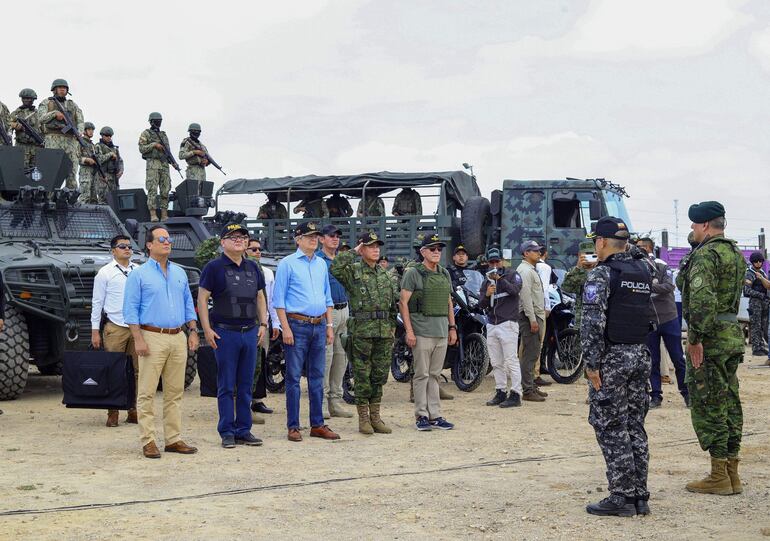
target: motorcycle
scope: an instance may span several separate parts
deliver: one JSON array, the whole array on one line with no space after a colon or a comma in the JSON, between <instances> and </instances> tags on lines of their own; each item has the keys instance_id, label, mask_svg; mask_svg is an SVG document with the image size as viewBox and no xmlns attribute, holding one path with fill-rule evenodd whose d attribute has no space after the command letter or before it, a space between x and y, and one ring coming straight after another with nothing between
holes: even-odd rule
<instances>
[{"instance_id":1,"label":"motorcycle","mask_svg":"<svg viewBox=\"0 0 770 541\"><path fill-rule=\"evenodd\" d=\"M546 327L545 336L541 353L541 372L547 372L557 383L566 384L572 383L578 379L583 371L583 363L581 351L579 330L573 327L574 315L574 299L561 291L557 285L550 291L552 309L546 321Z\"/></svg>"}]
</instances>

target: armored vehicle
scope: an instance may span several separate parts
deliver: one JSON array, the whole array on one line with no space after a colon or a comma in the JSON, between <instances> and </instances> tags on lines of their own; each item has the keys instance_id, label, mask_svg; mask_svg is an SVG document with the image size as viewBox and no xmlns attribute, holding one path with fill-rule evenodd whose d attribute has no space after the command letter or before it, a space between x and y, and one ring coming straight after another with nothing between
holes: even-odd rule
<instances>
[{"instance_id":1,"label":"armored vehicle","mask_svg":"<svg viewBox=\"0 0 770 541\"><path fill-rule=\"evenodd\" d=\"M63 355L66 350L88 351L91 338L91 301L94 278L99 269L111 260L109 240L116 235L128 232L109 206L78 203L79 191L60 188L69 167L68 159L61 150L38 149L35 167L31 170L24 169L22 148L0 146L0 193L4 199L0 204L0 270L3 280L6 303L5 328L0 335L0 400L15 399L24 391L30 362L44 375L60 374ZM195 377L195 356L191 355L188 361L186 385ZM195 269L186 269L193 288L197 287L199 272ZM146 259L135 242L133 261L140 263Z\"/></svg>"}]
</instances>

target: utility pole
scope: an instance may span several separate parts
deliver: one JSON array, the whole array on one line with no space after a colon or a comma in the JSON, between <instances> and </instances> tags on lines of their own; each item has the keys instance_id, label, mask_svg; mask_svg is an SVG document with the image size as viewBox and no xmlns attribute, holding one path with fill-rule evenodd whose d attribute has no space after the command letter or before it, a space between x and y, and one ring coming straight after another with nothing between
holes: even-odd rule
<instances>
[{"instance_id":1,"label":"utility pole","mask_svg":"<svg viewBox=\"0 0 770 541\"><path fill-rule=\"evenodd\" d=\"M675 241L678 247L680 245L679 230L678 206L678 199L674 199L673 202L674 213L675 229Z\"/></svg>"}]
</instances>

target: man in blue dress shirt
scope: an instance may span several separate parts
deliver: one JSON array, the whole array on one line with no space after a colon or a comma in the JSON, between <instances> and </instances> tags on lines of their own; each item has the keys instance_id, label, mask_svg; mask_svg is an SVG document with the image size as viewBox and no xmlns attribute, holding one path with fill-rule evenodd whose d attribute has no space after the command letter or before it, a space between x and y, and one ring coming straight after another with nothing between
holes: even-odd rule
<instances>
[{"instance_id":1,"label":"man in blue dress shirt","mask_svg":"<svg viewBox=\"0 0 770 541\"><path fill-rule=\"evenodd\" d=\"M286 395L288 439L295 442L303 441L299 429L300 378L304 367L307 376L310 407L311 436L327 439L340 439L325 423L322 412L325 347L333 343L333 307L327 265L316 254L320 232L315 223L307 222L298 225L294 232L297 251L281 260L276 271L274 291L272 300L281 324L286 366Z\"/></svg>"},{"instance_id":2,"label":"man in blue dress shirt","mask_svg":"<svg viewBox=\"0 0 770 541\"><path fill-rule=\"evenodd\" d=\"M138 423L140 430L143 453L146 458L161 458L155 441L154 400L160 377L163 377L163 402L165 451L192 455L198 451L181 440L181 399L183 394L188 351L193 352L198 349L197 319L186 273L181 267L168 260L171 250L172 240L167 230L161 224L148 229L145 244L150 256L147 262L129 274L125 285L123 315L134 338L136 352L139 358L139 375L137 397ZM190 331L188 339L182 329L186 322Z\"/></svg>"}]
</instances>

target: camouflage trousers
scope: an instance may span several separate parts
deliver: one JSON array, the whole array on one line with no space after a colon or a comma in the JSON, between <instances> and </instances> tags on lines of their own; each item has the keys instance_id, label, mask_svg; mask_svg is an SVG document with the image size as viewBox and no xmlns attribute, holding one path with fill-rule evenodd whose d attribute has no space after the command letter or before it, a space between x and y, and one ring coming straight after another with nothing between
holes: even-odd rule
<instances>
[{"instance_id":1,"label":"camouflage trousers","mask_svg":"<svg viewBox=\"0 0 770 541\"><path fill-rule=\"evenodd\" d=\"M361 405L380 403L383 393L382 388L387 381L391 360L393 344L393 338L361 338L353 335L348 338L348 350L350 355L354 381L354 389L356 404Z\"/></svg>"},{"instance_id":2,"label":"camouflage trousers","mask_svg":"<svg viewBox=\"0 0 770 541\"><path fill-rule=\"evenodd\" d=\"M743 358L741 354L716 356L710 356L704 351L704 361L698 369L694 369L688 354L686 364L686 382L688 386L691 403L691 415L692 423L702 449L709 452L712 457L717 458L735 457L739 454L742 434L743 416L739 392L739 384L736 371Z\"/></svg>"},{"instance_id":3,"label":"camouflage trousers","mask_svg":"<svg viewBox=\"0 0 770 541\"><path fill-rule=\"evenodd\" d=\"M649 455L648 442L644 424L649 405L647 386L651 368L650 354L645 345L613 344L602 359L600 368L601 386L597 392L589 382L589 422L593 427L607 466L608 491L613 495L645 498L649 496L647 485Z\"/></svg>"},{"instance_id":4,"label":"camouflage trousers","mask_svg":"<svg viewBox=\"0 0 770 541\"><path fill-rule=\"evenodd\" d=\"M185 172L185 178L190 180L206 181L206 172L204 167L199 165L188 165ZM196 194L190 194L193 195L198 195Z\"/></svg>"},{"instance_id":5,"label":"camouflage trousers","mask_svg":"<svg viewBox=\"0 0 770 541\"><path fill-rule=\"evenodd\" d=\"M156 208L168 210L168 197L171 187L171 183L168 164L160 160L148 159L146 165L146 186L148 207L152 216Z\"/></svg>"},{"instance_id":6,"label":"camouflage trousers","mask_svg":"<svg viewBox=\"0 0 770 541\"><path fill-rule=\"evenodd\" d=\"M118 180L116 174L112 173L106 173L105 179L97 178L95 181L95 190L97 202L99 204L107 204L107 195L108 193L116 190L118 185Z\"/></svg>"},{"instance_id":7,"label":"camouflage trousers","mask_svg":"<svg viewBox=\"0 0 770 541\"><path fill-rule=\"evenodd\" d=\"M64 150L71 163L71 168L66 179L65 186L70 189L78 189L77 177L80 155L80 147L76 138L72 136L57 134L45 134L44 138L45 148L58 149Z\"/></svg>"},{"instance_id":8,"label":"camouflage trousers","mask_svg":"<svg viewBox=\"0 0 770 541\"><path fill-rule=\"evenodd\" d=\"M750 342L753 354L767 349L768 343L768 316L770 313L770 306L762 299L750 298L748 310L750 317Z\"/></svg>"},{"instance_id":9,"label":"camouflage trousers","mask_svg":"<svg viewBox=\"0 0 770 541\"><path fill-rule=\"evenodd\" d=\"M24 153L24 161L25 167L33 167L35 163L35 159L38 147L37 145L29 144L17 143L16 146L22 149Z\"/></svg>"},{"instance_id":10,"label":"camouflage trousers","mask_svg":"<svg viewBox=\"0 0 770 541\"><path fill-rule=\"evenodd\" d=\"M95 171L94 167L88 166L81 166L79 170L79 190L81 194L78 200L83 203L95 204L97 201L96 187L101 180L101 179Z\"/></svg>"}]
</instances>

